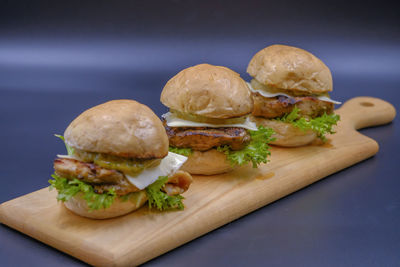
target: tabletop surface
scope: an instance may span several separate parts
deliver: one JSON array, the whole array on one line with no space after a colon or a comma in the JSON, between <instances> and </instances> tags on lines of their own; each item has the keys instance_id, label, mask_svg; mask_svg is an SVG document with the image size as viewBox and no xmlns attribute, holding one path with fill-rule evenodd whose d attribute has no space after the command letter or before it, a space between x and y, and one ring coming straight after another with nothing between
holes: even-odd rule
<instances>
[{"instance_id":1,"label":"tabletop surface","mask_svg":"<svg viewBox=\"0 0 400 267\"><path fill-rule=\"evenodd\" d=\"M355 96L369 96L378 97L390 102L399 110L400 92L400 46L399 18L393 6L375 8L367 2L363 7L350 6L340 13L341 4L313 7L313 11L321 11L317 17L310 18L306 7L296 6L286 13L285 5L290 2L281 1L268 9L269 17L262 14L263 7L254 3L244 5L233 2L228 11L220 2L207 1L193 9L178 1L167 1L172 7L165 6L157 1L148 1L159 6L152 14L151 4L124 6L118 2L114 7L97 4L92 12L89 4L68 8L47 6L40 0L40 8L27 5L7 6L9 12L1 18L7 22L0 30L0 143L2 150L0 154L1 170L0 203L45 187L52 171L52 161L56 155L64 152L64 146L53 134L62 134L70 122L85 109L112 99L134 99L149 106L159 116L167 110L159 101L159 95L165 83L181 69L203 62L230 67L247 80L246 67L253 54L267 45L281 43L301 47L312 52L323 60L331 69L334 81L334 90L330 97L343 102ZM398 116L391 124L361 130L362 133L376 140L381 148L376 156L335 174L243 217L146 263L147 266L219 266L265 265L274 266L400 266L400 182L398 168L400 141L400 120ZM20 233L0 224L0 266L82 266L84 263ZM276 23L282 13L293 16Z\"/></svg>"}]
</instances>

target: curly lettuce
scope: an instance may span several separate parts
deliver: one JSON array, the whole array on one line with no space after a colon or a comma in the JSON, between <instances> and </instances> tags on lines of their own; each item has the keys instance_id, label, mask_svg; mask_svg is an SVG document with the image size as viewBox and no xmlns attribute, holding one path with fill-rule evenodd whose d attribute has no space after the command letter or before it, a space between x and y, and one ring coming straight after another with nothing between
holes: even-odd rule
<instances>
[{"instance_id":1,"label":"curly lettuce","mask_svg":"<svg viewBox=\"0 0 400 267\"><path fill-rule=\"evenodd\" d=\"M50 184L50 190L55 188L58 192L57 200L65 202L69 200L77 194L82 192L83 196L81 196L85 199L90 211L109 208L112 204L117 196L113 188L108 191L102 194L95 193L93 187L77 179L71 180L66 179L59 176L53 173L52 178L48 181Z\"/></svg>"},{"instance_id":2,"label":"curly lettuce","mask_svg":"<svg viewBox=\"0 0 400 267\"><path fill-rule=\"evenodd\" d=\"M302 131L313 130L322 141L326 141L326 134L331 134L335 133L333 126L340 120L340 116L336 114L328 114L324 113L322 116L312 119L307 118L303 117L299 114L300 109L295 106L291 112L285 115L281 118L275 119L282 122L289 123L302 130Z\"/></svg>"},{"instance_id":3,"label":"curly lettuce","mask_svg":"<svg viewBox=\"0 0 400 267\"><path fill-rule=\"evenodd\" d=\"M117 196L114 189L110 189L109 191L102 194L95 193L92 186L77 179L71 180L65 179L53 173L52 178L48 181L50 184L50 190L55 189L58 191L57 200L64 202L69 200L79 193L83 194L83 199L85 199L90 211L109 208L112 204ZM154 207L161 211L176 209L182 210L184 207L182 200L185 198L180 195L170 196L161 190L168 180L168 176L160 176L158 180L146 188L145 191L148 198L148 203L150 208ZM131 197L131 193L121 197L121 201L126 201Z\"/></svg>"},{"instance_id":4,"label":"curly lettuce","mask_svg":"<svg viewBox=\"0 0 400 267\"><path fill-rule=\"evenodd\" d=\"M183 210L184 206L182 200L185 198L180 195L170 196L161 190L168 180L168 176L160 176L158 180L149 186L145 189L147 194L149 208L156 208L161 211L175 209Z\"/></svg>"},{"instance_id":5,"label":"curly lettuce","mask_svg":"<svg viewBox=\"0 0 400 267\"><path fill-rule=\"evenodd\" d=\"M185 148L171 147L170 145L169 150L169 151L174 153L182 155L187 157L193 153L192 149L190 148Z\"/></svg>"},{"instance_id":6,"label":"curly lettuce","mask_svg":"<svg viewBox=\"0 0 400 267\"><path fill-rule=\"evenodd\" d=\"M259 126L257 131L249 130L251 138L250 142L246 147L241 150L232 150L230 145L226 145L217 147L217 150L224 153L229 161L233 166L238 165L240 166L250 162L252 163L253 168L257 168L258 165L262 163L267 163L268 161L267 157L271 155L270 148L268 144L275 139L271 136L275 133L272 129Z\"/></svg>"},{"instance_id":7,"label":"curly lettuce","mask_svg":"<svg viewBox=\"0 0 400 267\"><path fill-rule=\"evenodd\" d=\"M67 150L68 155L70 156L74 154L74 148L73 148L68 145L67 144L65 141L65 140L64 136L55 134L55 136L61 139L64 143Z\"/></svg>"}]
</instances>

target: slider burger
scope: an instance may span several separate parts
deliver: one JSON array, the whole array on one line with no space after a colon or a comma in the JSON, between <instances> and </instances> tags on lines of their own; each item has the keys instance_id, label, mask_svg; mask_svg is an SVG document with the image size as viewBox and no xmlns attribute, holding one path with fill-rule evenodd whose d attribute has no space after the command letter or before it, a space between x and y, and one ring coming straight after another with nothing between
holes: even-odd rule
<instances>
[{"instance_id":1,"label":"slider burger","mask_svg":"<svg viewBox=\"0 0 400 267\"><path fill-rule=\"evenodd\" d=\"M271 139L272 130L263 127L257 128L256 124L250 121L247 115L252 111L253 103L249 89L245 81L240 78L239 74L225 67L201 64L183 70L167 82L161 94L161 103L170 108L169 112L163 115L163 121L169 140L171 151L188 156L188 159L181 168L191 173L208 175L226 172L231 170L236 166L242 165L251 162L255 168L260 163L267 163L267 157L270 153L268 143Z\"/></svg>"},{"instance_id":2,"label":"slider burger","mask_svg":"<svg viewBox=\"0 0 400 267\"><path fill-rule=\"evenodd\" d=\"M63 136L57 136L64 140L69 155L59 155L54 161L55 173L49 181L51 185L50 189L55 188L58 192L58 200L62 201L69 210L81 216L98 219L110 218L126 214L141 207L147 200L150 207L154 207L160 210L177 209L183 209L182 197L180 194L187 190L192 181L190 174L178 170L188 158L168 151L168 138L161 122L151 109L144 105L132 100L113 100L87 110L77 117L68 127Z\"/></svg>"},{"instance_id":3,"label":"slider burger","mask_svg":"<svg viewBox=\"0 0 400 267\"><path fill-rule=\"evenodd\" d=\"M306 145L317 139L326 140L325 135L334 133L332 126L337 124L340 117L333 113L334 105L341 103L330 99L328 92L332 91L332 77L329 68L319 59L307 51L294 47L282 45L272 45L258 52L251 60L246 71L253 77L249 85L254 101L254 108L252 112L252 118L257 124L272 128L276 134L272 135L277 139L270 144L292 147Z\"/></svg>"}]
</instances>

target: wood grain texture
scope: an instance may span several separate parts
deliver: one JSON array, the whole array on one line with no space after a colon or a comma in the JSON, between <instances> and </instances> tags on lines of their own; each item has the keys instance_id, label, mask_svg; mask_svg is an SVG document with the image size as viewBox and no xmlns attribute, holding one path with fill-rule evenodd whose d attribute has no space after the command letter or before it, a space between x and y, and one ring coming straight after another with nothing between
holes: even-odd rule
<instances>
[{"instance_id":1,"label":"wood grain texture","mask_svg":"<svg viewBox=\"0 0 400 267\"><path fill-rule=\"evenodd\" d=\"M372 156L378 152L378 144L373 140L357 132L356 129L388 123L394 119L396 113L393 106L379 98L359 97L346 102L337 112L342 118L337 128L337 134L331 136L327 144L320 146L310 146L298 148L272 148L271 162L256 169L244 167L228 174L212 176L195 176L195 181L189 191L185 193L185 211L157 212L146 207L122 217L106 220L91 220L74 215L61 204L56 202L56 192L46 188L4 203L0 205L0 221L5 224L88 263L98 266L124 266L140 264L221 226L244 215L315 182L320 179Z\"/></svg>"}]
</instances>

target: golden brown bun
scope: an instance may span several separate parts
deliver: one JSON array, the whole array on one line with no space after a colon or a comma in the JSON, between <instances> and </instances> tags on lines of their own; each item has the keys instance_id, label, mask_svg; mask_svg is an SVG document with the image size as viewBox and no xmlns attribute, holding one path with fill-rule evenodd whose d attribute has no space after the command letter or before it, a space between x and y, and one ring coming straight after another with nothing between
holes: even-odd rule
<instances>
[{"instance_id":1,"label":"golden brown bun","mask_svg":"<svg viewBox=\"0 0 400 267\"><path fill-rule=\"evenodd\" d=\"M228 172L234 169L227 160L225 154L216 150L217 149L213 149L203 152L199 151L195 151L189 156L187 161L183 165L180 170L186 171L192 174L212 175L217 174Z\"/></svg>"},{"instance_id":2,"label":"golden brown bun","mask_svg":"<svg viewBox=\"0 0 400 267\"><path fill-rule=\"evenodd\" d=\"M277 88L290 91L299 91L319 94L331 91L333 86L331 73L328 67L319 59L310 53L302 49L294 47L282 45L271 45L256 53L248 65L247 72L258 81L263 84Z\"/></svg>"},{"instance_id":3,"label":"golden brown bun","mask_svg":"<svg viewBox=\"0 0 400 267\"><path fill-rule=\"evenodd\" d=\"M81 216L94 219L106 219L121 216L129 213L135 210L140 208L147 200L147 196L145 191L141 191L135 194L138 194L135 199L124 201L117 197L109 208L105 209L96 210L90 211L87 205L86 200L81 197L83 193L79 193L68 201L64 203L65 207L75 213Z\"/></svg>"},{"instance_id":4,"label":"golden brown bun","mask_svg":"<svg viewBox=\"0 0 400 267\"><path fill-rule=\"evenodd\" d=\"M311 130L307 131L303 131L289 123L280 122L280 121L266 119L261 117L257 117L251 116L251 120L255 122L257 126L262 125L262 126L271 128L277 133L272 136L277 139L269 144L287 147L295 147L307 145L313 142L318 136Z\"/></svg>"},{"instance_id":5,"label":"golden brown bun","mask_svg":"<svg viewBox=\"0 0 400 267\"><path fill-rule=\"evenodd\" d=\"M244 115L251 112L253 105L249 88L243 79L240 78L239 74L225 67L206 64L201 64L183 70L168 81L161 94L161 102L171 109L177 110L181 112L199 115L211 118L230 118Z\"/></svg>"},{"instance_id":6,"label":"golden brown bun","mask_svg":"<svg viewBox=\"0 0 400 267\"><path fill-rule=\"evenodd\" d=\"M162 158L166 156L168 152L168 138L164 128L161 122L151 109L144 105L132 100L113 100L87 110L81 114L69 125L64 134L65 140L68 145L78 149L91 152L105 153L123 157L142 158Z\"/></svg>"}]
</instances>

